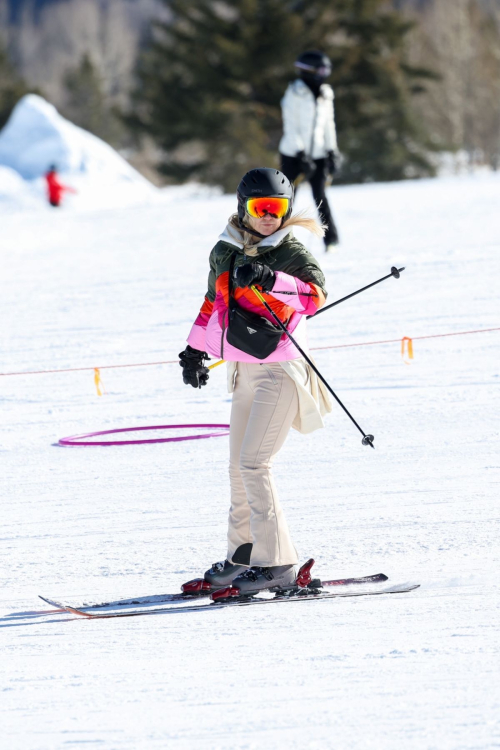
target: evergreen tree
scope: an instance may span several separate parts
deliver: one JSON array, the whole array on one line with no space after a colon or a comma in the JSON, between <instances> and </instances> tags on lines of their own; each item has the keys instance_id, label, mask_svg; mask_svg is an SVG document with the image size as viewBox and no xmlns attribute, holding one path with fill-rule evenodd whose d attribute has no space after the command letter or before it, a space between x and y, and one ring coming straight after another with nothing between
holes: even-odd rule
<instances>
[{"instance_id":1,"label":"evergreen tree","mask_svg":"<svg viewBox=\"0 0 500 750\"><path fill-rule=\"evenodd\" d=\"M469 25L470 30L477 40L477 52L470 64L465 85L467 105L464 118L464 145L469 154L471 165L478 162L487 164L497 171L500 166L500 28L498 22L488 8L483 8L476 2L471 2L468 7Z\"/></svg>"},{"instance_id":2,"label":"evergreen tree","mask_svg":"<svg viewBox=\"0 0 500 750\"><path fill-rule=\"evenodd\" d=\"M385 0L353 0L346 4L337 24L344 40L330 47L333 66L332 84L336 95L337 123L341 147L347 158L342 173L342 180L348 182L396 180L435 174L427 153L437 147L425 133L420 120L416 115L412 99L425 90L423 83L438 78L430 70L410 66L405 59L405 44L407 35L415 24L405 19L396 11L387 11Z\"/></svg>"},{"instance_id":3,"label":"evergreen tree","mask_svg":"<svg viewBox=\"0 0 500 750\"><path fill-rule=\"evenodd\" d=\"M128 121L138 132L149 133L167 154L160 171L178 181L192 176L232 191L245 170L260 165L278 165L277 149L282 130L280 102L289 81L294 78L293 64L299 53L309 48L320 48L332 57L335 65L332 83L336 91L336 103L340 148L345 158L345 174L350 181L393 179L420 174L432 172L422 149L423 140L410 107L413 83L424 73L405 66L403 39L410 25L402 22L398 13L386 9L384 0L166 0L170 14L169 23L156 23L153 39L139 66L139 83L133 99L135 109Z\"/></svg>"},{"instance_id":4,"label":"evergreen tree","mask_svg":"<svg viewBox=\"0 0 500 750\"><path fill-rule=\"evenodd\" d=\"M95 67L89 55L85 53L77 67L67 72L64 78L65 96L65 102L62 112L67 119L111 144L117 146L123 135L123 126L116 111L110 105L104 91L102 79Z\"/></svg>"},{"instance_id":5,"label":"evergreen tree","mask_svg":"<svg viewBox=\"0 0 500 750\"><path fill-rule=\"evenodd\" d=\"M6 123L14 107L21 97L30 92L26 84L16 72L14 68L10 62L4 49L0 47L0 130ZM33 89L31 93L37 93Z\"/></svg>"}]
</instances>

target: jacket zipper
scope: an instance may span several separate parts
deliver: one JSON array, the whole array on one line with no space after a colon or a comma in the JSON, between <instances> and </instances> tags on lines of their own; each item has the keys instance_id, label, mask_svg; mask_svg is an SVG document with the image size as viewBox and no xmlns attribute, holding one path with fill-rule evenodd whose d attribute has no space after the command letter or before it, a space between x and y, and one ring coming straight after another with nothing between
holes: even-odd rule
<instances>
[{"instance_id":1,"label":"jacket zipper","mask_svg":"<svg viewBox=\"0 0 500 750\"><path fill-rule=\"evenodd\" d=\"M224 337L226 326L225 324L226 320L226 315L228 314L228 310L226 310L223 315L222 335L221 336L221 359L224 359Z\"/></svg>"},{"instance_id":2,"label":"jacket zipper","mask_svg":"<svg viewBox=\"0 0 500 750\"><path fill-rule=\"evenodd\" d=\"M315 101L315 107L313 123L313 127L310 148L310 158L313 159L313 154L315 142L315 129L317 120L318 104L317 99L318 98L314 97Z\"/></svg>"}]
</instances>

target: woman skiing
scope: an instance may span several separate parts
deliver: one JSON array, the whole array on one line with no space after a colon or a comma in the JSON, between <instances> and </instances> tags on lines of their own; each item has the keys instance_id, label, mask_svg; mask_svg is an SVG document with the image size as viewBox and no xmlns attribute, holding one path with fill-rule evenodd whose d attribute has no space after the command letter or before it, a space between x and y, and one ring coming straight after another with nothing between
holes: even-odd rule
<instances>
[{"instance_id":1,"label":"woman skiing","mask_svg":"<svg viewBox=\"0 0 500 750\"><path fill-rule=\"evenodd\" d=\"M228 225L210 254L210 270L206 298L188 338L188 347L179 355L184 382L196 388L206 385L210 373L205 363L210 355L228 361L228 386L233 395L230 425L230 466L231 505L229 513L227 560L214 564L203 578L213 591L231 585L244 594L252 594L264 589L293 587L296 579L298 559L278 497L271 470L273 459L282 446L291 426L305 433L323 426L322 416L331 409L329 397L316 375L281 329L277 326L259 298L261 294L303 349L307 351L306 316L313 314L324 304L326 296L324 277L317 261L293 235L293 226L302 226L322 237L324 229L315 219L292 214L293 186L284 174L273 168L252 169L242 179L237 189L238 212L230 217Z\"/></svg>"},{"instance_id":2,"label":"woman skiing","mask_svg":"<svg viewBox=\"0 0 500 750\"><path fill-rule=\"evenodd\" d=\"M338 161L338 153L334 114L334 93L332 87L324 81L331 75L331 63L328 57L321 52L312 50L301 54L295 64L299 77L289 85L281 103L284 134L280 142L281 169L293 184L301 174L310 183L315 201L326 229L324 240L326 251L332 250L339 240L337 229L325 193L325 183L328 176L332 176L337 171Z\"/></svg>"}]
</instances>

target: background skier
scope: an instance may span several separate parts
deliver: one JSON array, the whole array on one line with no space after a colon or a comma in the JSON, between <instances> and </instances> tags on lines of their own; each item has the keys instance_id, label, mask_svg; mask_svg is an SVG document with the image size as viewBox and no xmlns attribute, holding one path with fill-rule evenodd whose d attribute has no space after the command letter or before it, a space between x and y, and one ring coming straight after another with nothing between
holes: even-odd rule
<instances>
[{"instance_id":1,"label":"background skier","mask_svg":"<svg viewBox=\"0 0 500 750\"><path fill-rule=\"evenodd\" d=\"M331 409L329 397L313 370L300 356L296 348L276 325L251 287L255 284L265 295L268 303L303 348L307 350L306 315L313 314L324 304L326 295L324 277L317 261L293 235L292 226L299 225L322 237L323 229L315 219L292 214L293 186L284 174L274 169L253 169L243 177L238 188L238 212L230 217L228 225L210 254L210 270L205 301L188 337L189 346L179 355L185 383L197 388L207 384L209 372L205 363L210 355L228 360L228 387L233 396L230 426L230 467L231 503L229 518L227 558L206 572L205 578L215 590L232 584L243 594L250 594L266 588L294 586L298 559L278 497L271 470L273 459L282 446L291 426L305 433L323 426L322 416Z\"/></svg>"},{"instance_id":2,"label":"background skier","mask_svg":"<svg viewBox=\"0 0 500 750\"><path fill-rule=\"evenodd\" d=\"M299 77L289 85L281 103L284 133L279 146L282 170L293 184L301 174L310 182L314 198L322 221L326 228L324 239L326 251L332 250L338 243L339 239L337 229L325 193L325 183L328 177L333 175L337 170L339 158L334 117L334 95L332 87L324 82L331 73L331 63L328 57L320 51L308 51L299 56L295 64Z\"/></svg>"},{"instance_id":3,"label":"background skier","mask_svg":"<svg viewBox=\"0 0 500 750\"><path fill-rule=\"evenodd\" d=\"M50 205L54 207L59 207L61 203L62 197L65 192L76 193L75 189L60 182L58 177L56 168L53 164L49 169L45 176L47 187L47 192Z\"/></svg>"}]
</instances>

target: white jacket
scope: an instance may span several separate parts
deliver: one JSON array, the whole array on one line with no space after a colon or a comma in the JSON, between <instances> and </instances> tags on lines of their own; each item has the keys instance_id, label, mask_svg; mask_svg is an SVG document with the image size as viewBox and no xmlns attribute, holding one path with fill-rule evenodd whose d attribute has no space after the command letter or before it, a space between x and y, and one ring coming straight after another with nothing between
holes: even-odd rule
<instances>
[{"instance_id":1,"label":"white jacket","mask_svg":"<svg viewBox=\"0 0 500 750\"><path fill-rule=\"evenodd\" d=\"M279 149L280 153L289 156L294 156L301 151L314 159L324 158L328 151L337 151L337 142L334 118L334 93L332 87L328 84L322 84L320 88L320 94L317 99L304 81L297 79L289 85L281 102L284 134L280 142Z\"/></svg>"}]
</instances>

